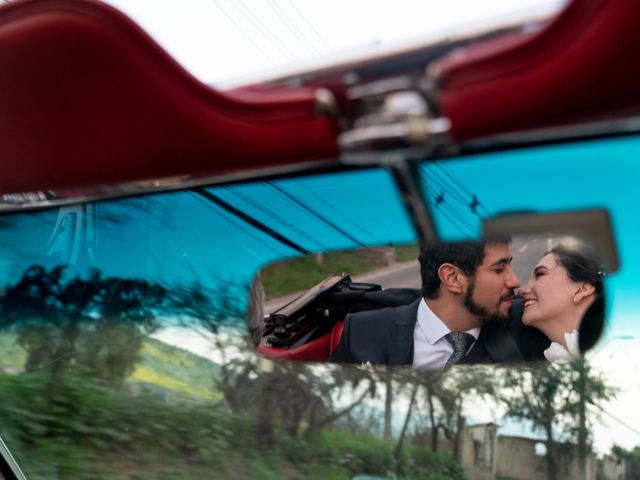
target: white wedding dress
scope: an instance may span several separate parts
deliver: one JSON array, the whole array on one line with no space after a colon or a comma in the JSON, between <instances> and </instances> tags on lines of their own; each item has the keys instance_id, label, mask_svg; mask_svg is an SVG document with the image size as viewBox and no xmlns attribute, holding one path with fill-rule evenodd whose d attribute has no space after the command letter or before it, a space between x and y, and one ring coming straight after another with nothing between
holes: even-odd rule
<instances>
[{"instance_id":1,"label":"white wedding dress","mask_svg":"<svg viewBox=\"0 0 640 480\"><path fill-rule=\"evenodd\" d=\"M562 361L570 361L580 357L580 353L578 343L578 330L574 330L564 334L565 342L567 346L566 348L561 344L554 342L543 352L545 357L549 362Z\"/></svg>"}]
</instances>

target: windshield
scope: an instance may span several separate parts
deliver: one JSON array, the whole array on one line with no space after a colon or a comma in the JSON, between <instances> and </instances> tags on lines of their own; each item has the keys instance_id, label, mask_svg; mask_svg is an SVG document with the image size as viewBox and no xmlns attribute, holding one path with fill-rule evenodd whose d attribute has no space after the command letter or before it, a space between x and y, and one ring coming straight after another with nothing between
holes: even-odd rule
<instances>
[{"instance_id":1,"label":"windshield","mask_svg":"<svg viewBox=\"0 0 640 480\"><path fill-rule=\"evenodd\" d=\"M394 472L411 479L433 469L454 479L481 468L511 477L520 462L531 461L533 469L547 469L549 457L568 470L577 468L575 444L585 438L601 456L620 442L629 452L638 439L633 418L639 388L627 378L637 368L634 318L639 258L633 244L638 232L633 210L639 137L631 136L463 157L422 164L423 181L438 232L445 240L477 239L481 219L508 211L553 211L604 208L611 214L621 267L606 277L608 335L584 362L535 368L466 367L426 374L419 370L273 362L256 354L244 320L262 300L256 270L275 261L320 252L338 273L355 267L354 260L386 258L389 248L417 241L391 177L385 169L360 170L184 190L2 216L0 242L2 328L0 332L0 435L30 478L186 478L254 477L293 475L322 478ZM262 271L267 300L309 288L299 280L273 291L268 269ZM399 263L416 258L416 249L395 248ZM330 252L364 247L379 248L350 257ZM580 405L588 394L588 408L581 418ZM316 270L313 261L297 265Z\"/></svg>"}]
</instances>

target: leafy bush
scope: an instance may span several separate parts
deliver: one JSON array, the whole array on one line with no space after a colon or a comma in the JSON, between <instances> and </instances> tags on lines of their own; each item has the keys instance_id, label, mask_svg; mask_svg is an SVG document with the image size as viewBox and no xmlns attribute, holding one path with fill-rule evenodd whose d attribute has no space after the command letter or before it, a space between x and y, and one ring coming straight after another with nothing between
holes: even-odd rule
<instances>
[{"instance_id":1,"label":"leafy bush","mask_svg":"<svg viewBox=\"0 0 640 480\"><path fill-rule=\"evenodd\" d=\"M450 451L434 452L425 447L411 444L405 446L401 462L400 469L402 473L418 480L462 480L466 479L465 473Z\"/></svg>"},{"instance_id":2,"label":"leafy bush","mask_svg":"<svg viewBox=\"0 0 640 480\"><path fill-rule=\"evenodd\" d=\"M318 451L323 458L318 459L333 465L340 465L347 469L351 474L364 473L379 475L385 475L390 471L394 471L393 445L380 439L360 434L347 434L339 429L320 433L316 438Z\"/></svg>"},{"instance_id":3,"label":"leafy bush","mask_svg":"<svg viewBox=\"0 0 640 480\"><path fill-rule=\"evenodd\" d=\"M406 444L400 461L396 463L393 457L394 444L371 436L349 433L339 429L318 431L309 438L295 438L276 430L272 442L265 442L258 434L257 417L247 414L233 414L214 401L195 402L187 398L168 397L160 391L138 389L131 391L116 389L98 381L72 375L31 374L9 375L0 373L0 434L30 479L64 478L71 480L226 478L348 478L360 473L407 479L412 478L426 480L465 479L461 469L449 453L433 453L423 447Z\"/></svg>"},{"instance_id":4,"label":"leafy bush","mask_svg":"<svg viewBox=\"0 0 640 480\"><path fill-rule=\"evenodd\" d=\"M228 451L233 432L226 412L212 403L197 404L184 402L176 405L166 402L159 393L141 392L135 395L106 387L95 381L70 375L62 376L54 381L50 374L24 374L16 376L0 375L0 417L1 433L18 459L24 458L26 466L52 463L66 471L84 464L95 465L94 458L100 454L121 452L126 455L133 453L143 461L166 463L182 459L197 463L217 461L224 458L223 452ZM243 422L239 421L232 425L237 427Z\"/></svg>"}]
</instances>

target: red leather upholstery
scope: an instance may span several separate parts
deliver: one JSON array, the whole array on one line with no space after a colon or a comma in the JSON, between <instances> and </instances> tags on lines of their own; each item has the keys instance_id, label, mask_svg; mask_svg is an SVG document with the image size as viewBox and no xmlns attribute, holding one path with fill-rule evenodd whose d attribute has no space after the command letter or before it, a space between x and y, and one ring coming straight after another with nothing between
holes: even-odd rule
<instances>
[{"instance_id":1,"label":"red leather upholstery","mask_svg":"<svg viewBox=\"0 0 640 480\"><path fill-rule=\"evenodd\" d=\"M342 334L344 327L344 322L341 321L336 323L332 329L330 337L331 337L330 342L330 353L333 353L336 349L340 342Z\"/></svg>"},{"instance_id":2,"label":"red leather upholstery","mask_svg":"<svg viewBox=\"0 0 640 480\"><path fill-rule=\"evenodd\" d=\"M324 362L337 347L340 341L343 329L343 322L338 322L333 327L330 333L294 349L282 348L277 348L265 346L259 346L256 350L261 354L267 357L277 359L300 361L309 361Z\"/></svg>"},{"instance_id":3,"label":"red leather upholstery","mask_svg":"<svg viewBox=\"0 0 640 480\"><path fill-rule=\"evenodd\" d=\"M216 175L319 159L337 158L334 124L315 113L314 88L253 89L222 93L200 83L183 70L139 28L120 13L100 2L72 0L10 2L0 8L0 146L1 160L0 193L85 187L166 177Z\"/></svg>"},{"instance_id":4,"label":"red leather upholstery","mask_svg":"<svg viewBox=\"0 0 640 480\"><path fill-rule=\"evenodd\" d=\"M257 351L263 355L270 358L286 360L324 362L329 355L330 335L328 334L294 349L282 348L278 348L263 346L257 347Z\"/></svg>"},{"instance_id":5,"label":"red leather upholstery","mask_svg":"<svg viewBox=\"0 0 640 480\"><path fill-rule=\"evenodd\" d=\"M459 141L516 131L608 118L614 115L640 114L640 58L637 53L640 42L640 3L636 0L574 0L557 18L537 33L523 35L519 39L512 37L458 51L440 62L443 86L440 100L443 114L452 121L452 136Z\"/></svg>"}]
</instances>

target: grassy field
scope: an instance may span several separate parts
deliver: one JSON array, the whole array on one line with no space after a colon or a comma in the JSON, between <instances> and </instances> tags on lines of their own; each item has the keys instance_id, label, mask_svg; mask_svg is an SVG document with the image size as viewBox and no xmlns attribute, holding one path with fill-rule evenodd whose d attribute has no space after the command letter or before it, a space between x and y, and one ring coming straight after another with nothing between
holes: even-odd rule
<instances>
[{"instance_id":1,"label":"grassy field","mask_svg":"<svg viewBox=\"0 0 640 480\"><path fill-rule=\"evenodd\" d=\"M396 262L403 262L417 260L419 252L419 247L416 245L409 245L405 246L396 247Z\"/></svg>"},{"instance_id":2,"label":"grassy field","mask_svg":"<svg viewBox=\"0 0 640 480\"><path fill-rule=\"evenodd\" d=\"M164 389L193 397L219 401L222 397L214 388L214 379L219 370L219 366L208 360L181 349L172 346L155 339L148 338L143 345L141 359L130 378L131 381L157 386Z\"/></svg>"},{"instance_id":3,"label":"grassy field","mask_svg":"<svg viewBox=\"0 0 640 480\"><path fill-rule=\"evenodd\" d=\"M349 273L352 277L361 274L386 266L388 262L385 253L385 249L376 249L371 248L345 252L336 252L323 254L321 263L317 262L316 254L276 263L265 268L261 272L263 285L267 299L305 290L320 282L331 275L338 274L344 272ZM395 261L400 262L415 260L418 255L418 248L415 244L407 246L395 247Z\"/></svg>"}]
</instances>

